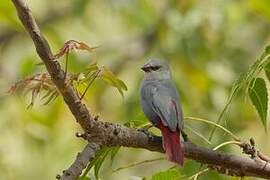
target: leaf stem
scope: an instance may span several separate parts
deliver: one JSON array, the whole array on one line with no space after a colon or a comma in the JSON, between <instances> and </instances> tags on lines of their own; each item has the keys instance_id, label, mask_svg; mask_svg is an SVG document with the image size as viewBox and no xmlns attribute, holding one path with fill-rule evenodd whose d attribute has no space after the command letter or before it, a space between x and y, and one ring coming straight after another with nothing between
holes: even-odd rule
<instances>
[{"instance_id":1,"label":"leaf stem","mask_svg":"<svg viewBox=\"0 0 270 180\"><path fill-rule=\"evenodd\" d=\"M220 128L221 129L230 135L236 140L239 140L239 138L230 131L224 127L216 123L205 119L193 117L185 117L185 119L196 121L202 122L213 125L217 128Z\"/></svg>"},{"instance_id":2,"label":"leaf stem","mask_svg":"<svg viewBox=\"0 0 270 180\"><path fill-rule=\"evenodd\" d=\"M88 85L83 93L80 98L80 100L82 100L88 90L95 79L96 79L100 72L100 70L97 70L97 71L93 73L90 77L92 77L93 75L93 77L90 81Z\"/></svg>"},{"instance_id":3,"label":"leaf stem","mask_svg":"<svg viewBox=\"0 0 270 180\"><path fill-rule=\"evenodd\" d=\"M146 163L148 163L156 161L164 160L167 158L162 157L160 158L158 158L146 160L138 162L132 163L128 165L118 168L112 171L112 173L114 173L121 170L132 167L140 165Z\"/></svg>"}]
</instances>

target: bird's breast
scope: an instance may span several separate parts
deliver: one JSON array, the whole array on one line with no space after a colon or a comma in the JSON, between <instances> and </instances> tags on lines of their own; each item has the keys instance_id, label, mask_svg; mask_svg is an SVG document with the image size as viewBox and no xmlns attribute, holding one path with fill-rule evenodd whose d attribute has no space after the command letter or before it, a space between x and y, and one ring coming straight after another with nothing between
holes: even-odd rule
<instances>
[{"instance_id":1,"label":"bird's breast","mask_svg":"<svg viewBox=\"0 0 270 180\"><path fill-rule=\"evenodd\" d=\"M140 100L142 109L147 118L152 122L150 123L156 124L159 118L155 111L153 110L152 105L151 88L154 88L150 85L152 84L146 83L144 85L144 81L141 86L140 95L141 93Z\"/></svg>"}]
</instances>

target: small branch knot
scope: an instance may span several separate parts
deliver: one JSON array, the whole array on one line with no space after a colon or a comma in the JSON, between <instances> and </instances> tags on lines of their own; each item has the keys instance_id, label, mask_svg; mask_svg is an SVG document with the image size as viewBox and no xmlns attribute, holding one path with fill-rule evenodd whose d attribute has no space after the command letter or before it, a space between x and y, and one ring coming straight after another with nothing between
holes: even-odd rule
<instances>
[{"instance_id":1,"label":"small branch knot","mask_svg":"<svg viewBox=\"0 0 270 180\"><path fill-rule=\"evenodd\" d=\"M252 138L250 138L250 142L251 146L255 147L255 140Z\"/></svg>"},{"instance_id":2,"label":"small branch knot","mask_svg":"<svg viewBox=\"0 0 270 180\"><path fill-rule=\"evenodd\" d=\"M67 170L65 170L62 172L66 175L64 176L70 176L71 174L71 172Z\"/></svg>"},{"instance_id":3,"label":"small branch knot","mask_svg":"<svg viewBox=\"0 0 270 180\"><path fill-rule=\"evenodd\" d=\"M61 177L60 173L59 175L58 173L56 176L57 177L55 178L59 180Z\"/></svg>"},{"instance_id":4,"label":"small branch knot","mask_svg":"<svg viewBox=\"0 0 270 180\"><path fill-rule=\"evenodd\" d=\"M96 115L94 118L95 121L98 121L99 117L99 115Z\"/></svg>"},{"instance_id":5,"label":"small branch knot","mask_svg":"<svg viewBox=\"0 0 270 180\"><path fill-rule=\"evenodd\" d=\"M80 133L76 132L75 135L75 136L79 138L84 138L82 139L87 140L88 134L89 133Z\"/></svg>"},{"instance_id":6,"label":"small branch knot","mask_svg":"<svg viewBox=\"0 0 270 180\"><path fill-rule=\"evenodd\" d=\"M244 153L251 156L251 158L255 158L257 154L256 155L255 142L253 138L251 138L249 143L247 142L242 142L239 146L242 148L243 152Z\"/></svg>"},{"instance_id":7,"label":"small branch knot","mask_svg":"<svg viewBox=\"0 0 270 180\"><path fill-rule=\"evenodd\" d=\"M116 128L117 129L114 129L113 133L114 135L118 135L120 133L120 129Z\"/></svg>"}]
</instances>

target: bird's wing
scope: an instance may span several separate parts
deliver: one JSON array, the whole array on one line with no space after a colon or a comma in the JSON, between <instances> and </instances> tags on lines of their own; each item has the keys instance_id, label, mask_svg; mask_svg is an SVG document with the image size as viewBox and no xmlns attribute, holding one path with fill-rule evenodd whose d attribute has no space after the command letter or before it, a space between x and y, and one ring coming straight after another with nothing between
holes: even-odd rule
<instances>
[{"instance_id":1,"label":"bird's wing","mask_svg":"<svg viewBox=\"0 0 270 180\"><path fill-rule=\"evenodd\" d=\"M169 91L165 88L155 86L151 88L152 99L152 103L151 104L152 108L158 115L161 118L162 122L164 125L169 127L171 131L175 131L178 124L178 128L181 128L179 122L181 122L181 120L179 118L181 117L179 113L180 113L178 102L171 96Z\"/></svg>"}]
</instances>

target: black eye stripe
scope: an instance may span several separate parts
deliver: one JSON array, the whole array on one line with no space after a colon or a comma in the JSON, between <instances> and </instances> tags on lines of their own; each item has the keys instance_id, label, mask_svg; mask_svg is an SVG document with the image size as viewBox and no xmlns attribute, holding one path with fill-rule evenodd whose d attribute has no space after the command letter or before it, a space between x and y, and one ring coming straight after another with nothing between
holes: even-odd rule
<instances>
[{"instance_id":1,"label":"black eye stripe","mask_svg":"<svg viewBox=\"0 0 270 180\"><path fill-rule=\"evenodd\" d=\"M161 68L161 66L153 66L152 65L151 70L155 71Z\"/></svg>"},{"instance_id":2,"label":"black eye stripe","mask_svg":"<svg viewBox=\"0 0 270 180\"><path fill-rule=\"evenodd\" d=\"M156 71L160 69L162 67L160 66L149 66L141 68L143 69L143 71L147 72Z\"/></svg>"}]
</instances>

